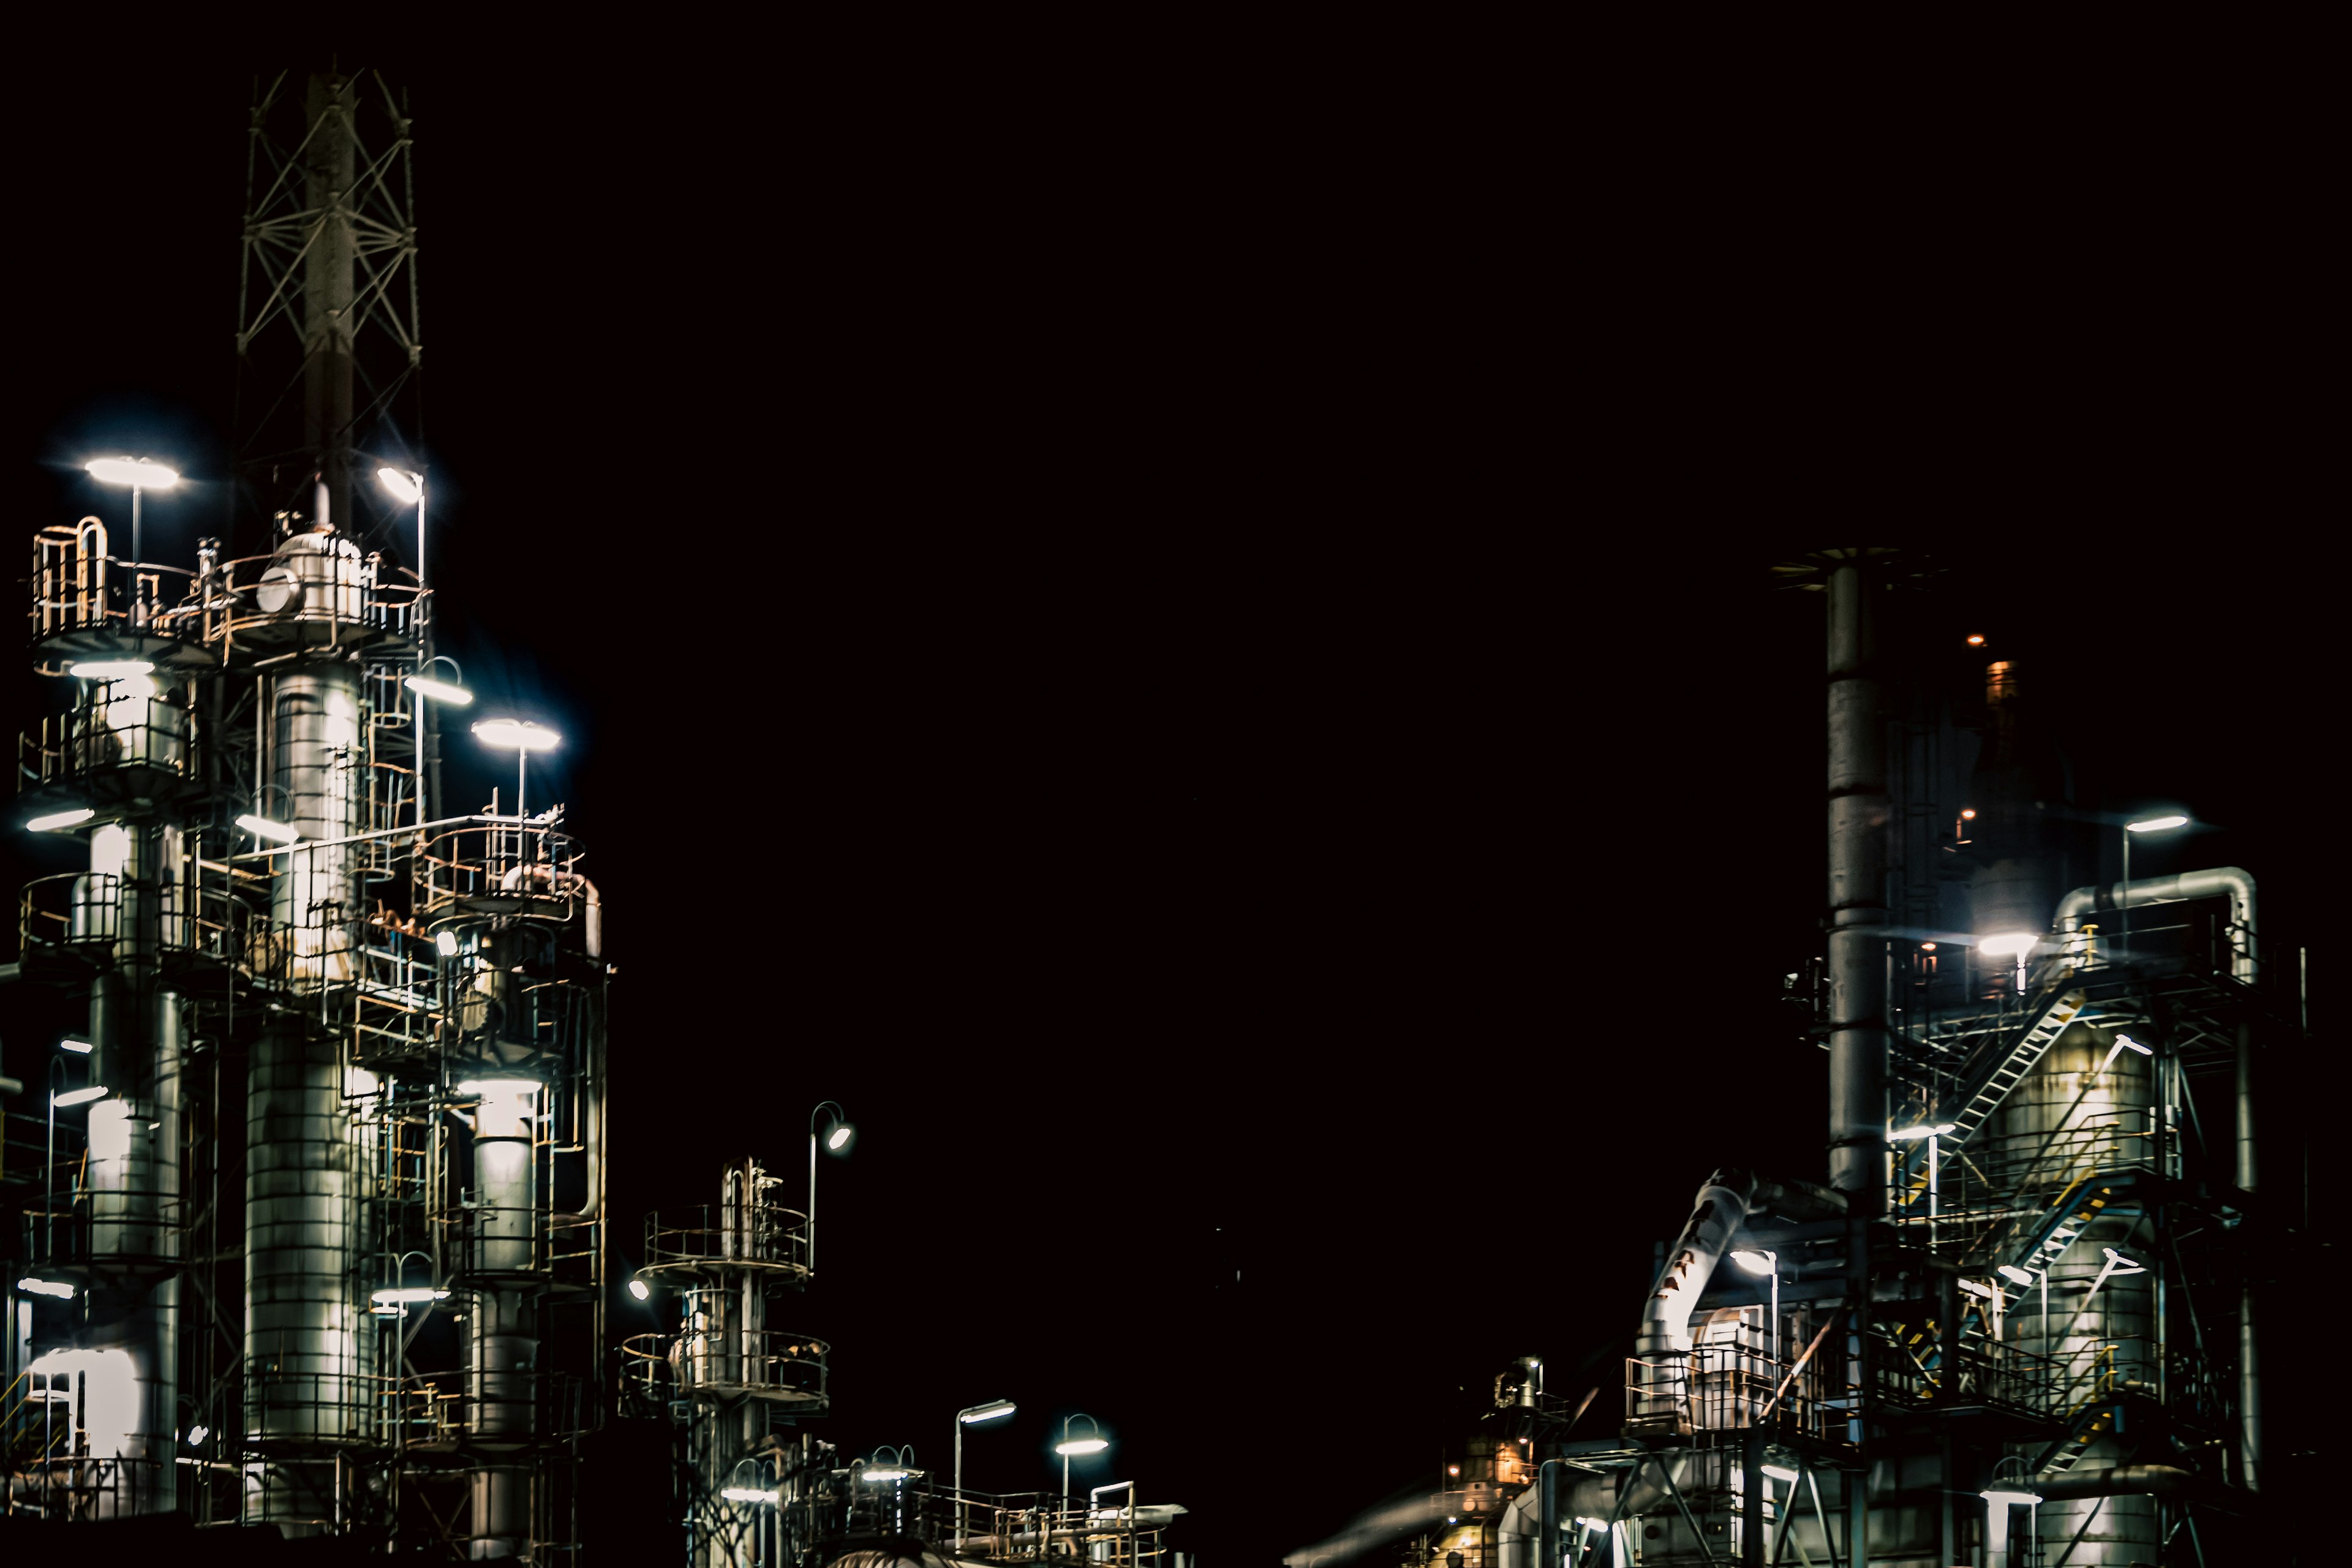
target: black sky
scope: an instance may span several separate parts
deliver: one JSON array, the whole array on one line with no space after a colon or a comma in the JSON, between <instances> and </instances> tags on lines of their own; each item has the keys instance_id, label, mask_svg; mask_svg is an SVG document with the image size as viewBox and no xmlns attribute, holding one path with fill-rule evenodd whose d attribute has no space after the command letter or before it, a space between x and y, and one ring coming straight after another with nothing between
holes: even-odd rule
<instances>
[{"instance_id":1,"label":"black sky","mask_svg":"<svg viewBox=\"0 0 2352 1568\"><path fill-rule=\"evenodd\" d=\"M416 117L436 578L471 683L570 740L541 778L592 851L615 959L614 1177L625 1261L646 1208L707 1201L727 1157L800 1169L808 1108L837 1099L863 1129L854 1158L823 1170L824 1276L792 1322L835 1342L835 1441L944 1463L955 1408L1007 1395L1023 1414L969 1445L969 1479L1009 1490L1049 1484L1048 1422L1083 1408L1118 1441L1094 1473L1191 1506L1194 1550L1266 1560L1433 1464L1449 1421L1507 1357L1535 1352L1610 1391L1652 1253L1707 1169L1730 1160L1817 1175L1825 1062L1781 1017L1777 979L1813 950L1822 878L1819 602L1764 588L1780 541L1864 535L1937 550L1954 569L1909 611L1949 637L1988 629L2046 679L2091 809L2178 798L2219 829L2170 854L2254 868L2287 941L2316 940L2343 659L2334 652L2335 511L2306 509L2284 475L2307 422L2229 345L2159 351L2129 302L2180 297L2094 216L2032 229L2048 266L1901 253L1814 268L1814 205L1735 155L1579 145L1500 178L1481 150L1569 139L1530 101L1215 82L1117 113L1078 90L936 98L876 72L859 114L820 113L779 78L723 88L717 41L560 51L542 71L394 58ZM150 555L186 560L225 460L248 62L222 61L89 105L68 78L29 82L13 104L20 232L9 497L23 531L105 507L76 466L101 447L176 457L200 485L149 511ZM26 677L11 688L26 721L56 700ZM457 806L501 779L453 773Z\"/></svg>"}]
</instances>

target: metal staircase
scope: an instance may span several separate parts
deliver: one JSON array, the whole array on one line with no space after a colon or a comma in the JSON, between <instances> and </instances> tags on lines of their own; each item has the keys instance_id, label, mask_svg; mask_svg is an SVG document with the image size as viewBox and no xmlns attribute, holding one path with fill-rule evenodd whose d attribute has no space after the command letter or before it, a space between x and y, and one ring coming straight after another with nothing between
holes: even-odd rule
<instances>
[{"instance_id":1,"label":"metal staircase","mask_svg":"<svg viewBox=\"0 0 2352 1568\"><path fill-rule=\"evenodd\" d=\"M1941 1135L1941 1158L1948 1163L1957 1158L1961 1146L2003 1100L2011 1089L2030 1072L2065 1027L2083 1011L2087 1000L2081 989L2059 991L2054 987L2029 1015L2028 1021L2009 1037L2005 1047L1996 1048L1982 1076L1968 1087L1963 1108L1951 1118L1953 1131Z\"/></svg>"}]
</instances>

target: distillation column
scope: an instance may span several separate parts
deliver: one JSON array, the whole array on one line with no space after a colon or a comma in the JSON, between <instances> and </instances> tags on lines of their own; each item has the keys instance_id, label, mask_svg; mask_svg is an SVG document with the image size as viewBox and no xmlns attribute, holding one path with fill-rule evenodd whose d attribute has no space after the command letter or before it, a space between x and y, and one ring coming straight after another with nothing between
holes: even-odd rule
<instances>
[{"instance_id":1,"label":"distillation column","mask_svg":"<svg viewBox=\"0 0 2352 1568\"><path fill-rule=\"evenodd\" d=\"M2028 1209L2044 1210L2070 1188L2069 1211L2081 1212L2100 1196L2102 1178L2147 1164L2158 1122L2151 1057L2114 1047L2113 1032L2079 1024L2069 1027L2010 1093L1990 1123L1982 1157L2011 1172ZM2055 1380L2068 1415L2113 1387L2136 1383L2152 1394L2158 1385L2152 1272L2119 1272L2110 1266L2109 1250L2137 1265L2150 1261L2137 1212L2115 1216L2103 1208L2079 1226L2064 1223L2041 1258L2003 1259L2046 1280L2047 1289L2021 1287L2006 1314L2015 1344L2056 1363ZM2121 1494L2100 1499L2052 1500L2040 1506L2039 1521L2043 1542L2079 1540L2069 1563L2092 1567L2158 1560L2158 1504L2153 1496ZM2127 1454L2112 1431L2053 1462L2083 1474L2125 1462ZM2031 1462L2042 1444L2017 1450Z\"/></svg>"},{"instance_id":2,"label":"distillation column","mask_svg":"<svg viewBox=\"0 0 2352 1568\"><path fill-rule=\"evenodd\" d=\"M493 1451L528 1450L535 1439L539 1253L533 1127L540 1110L540 1086L527 1079L483 1082L473 1144L476 1196L474 1274L478 1281L466 1324L468 1385L476 1445ZM471 1471L471 1557L475 1560L505 1559L522 1555L531 1541L531 1467L524 1463L485 1463Z\"/></svg>"},{"instance_id":3,"label":"distillation column","mask_svg":"<svg viewBox=\"0 0 2352 1568\"><path fill-rule=\"evenodd\" d=\"M182 999L158 984L160 952L182 856L183 837L178 828L143 816L92 832L86 909L111 944L112 970L92 978L89 1021L94 1080L112 1091L89 1110L87 1189L89 1222L89 1344L126 1357L131 1389L126 1429L102 1441L118 1463L94 1501L100 1516L167 1511L176 1507L177 1352L182 1114ZM107 683L92 700L84 733L110 754L170 764L181 755L157 756L156 737L184 746L167 713L177 717L149 676L133 674Z\"/></svg>"},{"instance_id":4,"label":"distillation column","mask_svg":"<svg viewBox=\"0 0 2352 1568\"><path fill-rule=\"evenodd\" d=\"M247 1447L267 1457L247 1472L247 1518L305 1534L331 1529L336 1517L336 1468L331 1449L351 1437L351 1420L362 1398L353 1250L358 1236L352 1137L336 1040L313 1024L316 1006L303 1004L350 976L344 922L352 915L352 847L343 842L359 827L360 671L349 663L313 664L276 677L268 694L274 742L269 797L302 841L279 856L273 910L274 944L290 1005L267 1026L253 1047L247 1109L245 1359Z\"/></svg>"}]
</instances>

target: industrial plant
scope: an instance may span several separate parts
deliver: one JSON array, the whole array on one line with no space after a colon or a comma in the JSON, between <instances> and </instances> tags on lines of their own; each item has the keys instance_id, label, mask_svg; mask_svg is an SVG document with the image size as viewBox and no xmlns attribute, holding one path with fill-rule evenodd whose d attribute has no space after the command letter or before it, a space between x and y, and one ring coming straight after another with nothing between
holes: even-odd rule
<instances>
[{"instance_id":1,"label":"industrial plant","mask_svg":"<svg viewBox=\"0 0 2352 1568\"><path fill-rule=\"evenodd\" d=\"M0 1250L7 1258L0 1376L0 1529L50 1528L85 1562L141 1521L440 1561L595 1562L583 1511L583 1446L621 1417L669 1433L671 1459L606 1482L664 1500L680 1563L814 1568L859 1548L920 1542L966 1560L1166 1566L1165 1529L1183 1510L1118 1482L1072 1497L1067 1459L1108 1447L1090 1417L1062 1422L1063 1489L1006 1497L963 1487L962 1433L1013 1414L1010 1399L958 1412L951 1468L898 1451L847 1455L824 1437L830 1346L795 1311L816 1267L819 1158L845 1152L854 1129L830 1101L809 1122L806 1172L713 1157L714 1204L613 1235L604 905L567 808L533 772L565 738L542 714L492 710L436 639L445 586L425 573L436 489L411 444L422 335L407 100L376 73L317 71L260 80L251 110L237 341L240 410L233 510L185 562L151 559L144 510L184 481L165 453L90 453L87 474L121 505L36 526L23 587L27 657L55 700L19 740L14 828L72 858L22 889L8 984L46 996L55 1038L11 1042L0 1089ZM441 772L454 746L500 779L483 802L447 800Z\"/></svg>"},{"instance_id":2,"label":"industrial plant","mask_svg":"<svg viewBox=\"0 0 2352 1568\"><path fill-rule=\"evenodd\" d=\"M2130 860L2197 828L2186 809L2119 816L2073 809L2054 714L2036 701L2035 671L1979 633L1935 642L1935 559L1889 547L1808 552L1776 567L1777 587L1814 596L1827 622L1827 857L1822 952L1781 981L1804 1037L1777 1049L1827 1052L1827 1169L1694 1169L1691 1198L1669 1186L1649 1204L1661 1224L1653 1289L1625 1304L1632 1353L1600 1388L1548 1386L1544 1361L1527 1357L1495 1379L1492 1409L1447 1442L1444 1474L1336 1539L1295 1555L1470 1568L1626 1568L1633 1563L2009 1568L2283 1562L2313 1502L2276 1489L2262 1372L2280 1320L2263 1261L2299 1224L2304 1151L2268 1144L2256 1105L2268 1062L2298 1061L2307 1026L2304 952L2265 940L2257 869L2227 865L2135 879ZM2093 876L2104 852L2122 863L2120 879Z\"/></svg>"}]
</instances>

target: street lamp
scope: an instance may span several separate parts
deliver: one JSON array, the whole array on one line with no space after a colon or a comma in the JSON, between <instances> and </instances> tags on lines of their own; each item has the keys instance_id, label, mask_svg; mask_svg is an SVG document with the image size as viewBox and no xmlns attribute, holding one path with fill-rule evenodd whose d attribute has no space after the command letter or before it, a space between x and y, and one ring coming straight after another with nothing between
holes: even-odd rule
<instances>
[{"instance_id":1,"label":"street lamp","mask_svg":"<svg viewBox=\"0 0 2352 1568\"><path fill-rule=\"evenodd\" d=\"M1778 1300L1780 1279L1777 1251L1759 1248L1734 1249L1729 1255L1735 1263L1751 1274L1769 1275L1770 1279L1771 1306L1770 1353L1776 1380L1779 1373L1779 1348L1780 1317Z\"/></svg>"},{"instance_id":2,"label":"street lamp","mask_svg":"<svg viewBox=\"0 0 2352 1568\"><path fill-rule=\"evenodd\" d=\"M832 1123L822 1138L825 1150L838 1158L845 1155L855 1135L855 1129L845 1119L845 1111L836 1101L825 1100L812 1110L809 1128L810 1160L807 1206L804 1222L807 1228L805 1272L814 1275L814 1201L816 1164L819 1143L818 1122L829 1107L835 1113Z\"/></svg>"},{"instance_id":3,"label":"street lamp","mask_svg":"<svg viewBox=\"0 0 2352 1568\"><path fill-rule=\"evenodd\" d=\"M1101 1434L1098 1421L1088 1414L1080 1413L1066 1417L1063 1423L1063 1437L1055 1449L1063 1458L1063 1476L1062 1495L1064 1509L1067 1509L1069 1497L1069 1460L1072 1457L1098 1454L1108 1449L1108 1442ZM1070 1435L1071 1423L1080 1419L1087 1421L1094 1435L1073 1439Z\"/></svg>"},{"instance_id":4,"label":"street lamp","mask_svg":"<svg viewBox=\"0 0 2352 1568\"><path fill-rule=\"evenodd\" d=\"M525 819L524 798L528 755L534 752L552 750L562 742L560 733L530 721L500 719L477 721L471 731L484 744L499 749L512 749L517 752L519 768L516 818L519 825Z\"/></svg>"},{"instance_id":5,"label":"street lamp","mask_svg":"<svg viewBox=\"0 0 2352 1568\"><path fill-rule=\"evenodd\" d=\"M180 477L176 471L144 458L118 458L95 459L84 465L87 472L102 482L129 486L132 490L132 544L131 562L134 569L134 595L136 580L135 568L142 556L142 499L145 489L168 489L176 486ZM144 625L143 606L134 604L134 625Z\"/></svg>"},{"instance_id":6,"label":"street lamp","mask_svg":"<svg viewBox=\"0 0 2352 1568\"><path fill-rule=\"evenodd\" d=\"M1011 1415L1017 1408L1013 1401L1000 1399L958 1411L954 1430L954 1487L956 1502L957 1546L960 1551L967 1531L966 1512L961 1484L961 1459L963 1442L963 1428L967 1426Z\"/></svg>"},{"instance_id":7,"label":"street lamp","mask_svg":"<svg viewBox=\"0 0 2352 1568\"><path fill-rule=\"evenodd\" d=\"M2172 830L2189 824L2190 818L2184 815L2171 814L2125 823L2122 843L2122 868L2124 889L2118 902L2118 957L2126 957L2129 925L2129 896L2131 847L2136 835Z\"/></svg>"}]
</instances>

